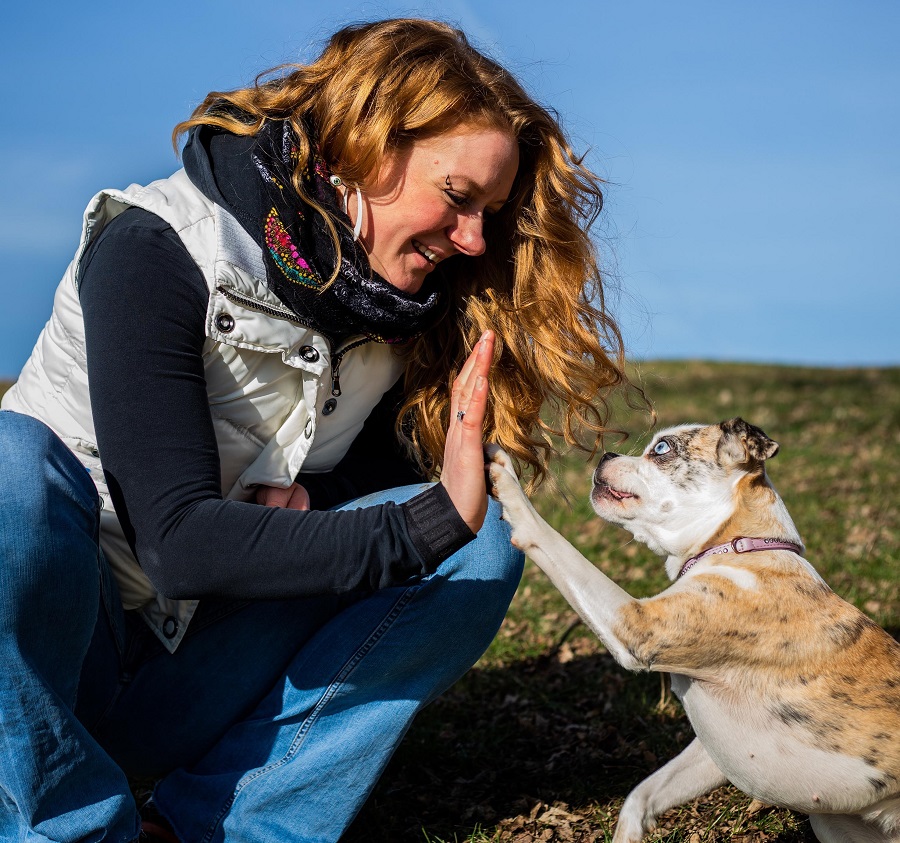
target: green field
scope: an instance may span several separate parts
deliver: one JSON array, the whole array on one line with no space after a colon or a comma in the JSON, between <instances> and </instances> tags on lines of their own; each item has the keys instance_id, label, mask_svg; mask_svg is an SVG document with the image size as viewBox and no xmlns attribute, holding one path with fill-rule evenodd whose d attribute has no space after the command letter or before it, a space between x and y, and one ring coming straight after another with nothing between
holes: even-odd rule
<instances>
[{"instance_id":1,"label":"green field","mask_svg":"<svg viewBox=\"0 0 900 843\"><path fill-rule=\"evenodd\" d=\"M346 838L349 843L468 843L609 840L623 795L690 741L692 733L676 701L665 692L658 676L629 675L617 666L530 562L510 612L489 652L461 682L419 717L370 801ZM658 414L658 427L687 421L714 422L738 415L759 426L780 443L781 451L767 468L807 543L809 559L836 591L897 635L900 630L900 520L896 479L900 471L900 369L829 369L689 362L644 363L638 375ZM534 500L539 510L592 560L637 597L656 593L666 582L659 559L592 515L587 500L592 461L574 454L558 464L559 489L539 492ZM666 815L652 840L689 843L704 841L813 841L803 817L755 803L729 787ZM614 423L632 434L626 443L606 442L609 450L635 451L647 441L649 417L617 405Z\"/></svg>"}]
</instances>

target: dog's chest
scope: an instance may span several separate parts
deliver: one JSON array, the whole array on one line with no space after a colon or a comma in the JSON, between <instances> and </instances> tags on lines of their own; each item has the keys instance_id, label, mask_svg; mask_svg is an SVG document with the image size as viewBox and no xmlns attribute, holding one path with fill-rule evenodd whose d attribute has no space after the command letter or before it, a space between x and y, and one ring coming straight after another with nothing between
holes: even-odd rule
<instances>
[{"instance_id":1,"label":"dog's chest","mask_svg":"<svg viewBox=\"0 0 900 843\"><path fill-rule=\"evenodd\" d=\"M843 812L855 805L885 794L876 783L882 778L877 768L859 758L830 750L814 734L815 723L789 724L770 705L681 676L672 676L672 688L682 701L695 732L707 751L730 781L741 790L769 804L784 805L806 812Z\"/></svg>"}]
</instances>

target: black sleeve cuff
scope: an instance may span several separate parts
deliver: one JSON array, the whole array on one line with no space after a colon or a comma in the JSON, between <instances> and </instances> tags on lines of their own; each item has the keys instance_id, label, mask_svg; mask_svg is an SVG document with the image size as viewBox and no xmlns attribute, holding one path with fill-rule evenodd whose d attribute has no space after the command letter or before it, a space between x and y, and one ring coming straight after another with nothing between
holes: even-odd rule
<instances>
[{"instance_id":1,"label":"black sleeve cuff","mask_svg":"<svg viewBox=\"0 0 900 843\"><path fill-rule=\"evenodd\" d=\"M421 555L425 563L425 574L433 573L437 566L476 537L460 516L442 484L438 482L420 494L401 505L411 540Z\"/></svg>"}]
</instances>

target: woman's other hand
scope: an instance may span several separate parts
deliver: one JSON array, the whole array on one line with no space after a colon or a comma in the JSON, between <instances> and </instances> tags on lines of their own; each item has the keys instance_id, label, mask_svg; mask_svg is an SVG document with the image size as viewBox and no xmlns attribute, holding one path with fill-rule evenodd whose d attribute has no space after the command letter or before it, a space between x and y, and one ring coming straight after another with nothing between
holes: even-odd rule
<instances>
[{"instance_id":1,"label":"woman's other hand","mask_svg":"<svg viewBox=\"0 0 900 843\"><path fill-rule=\"evenodd\" d=\"M263 486L258 486L256 490L256 502L261 505L282 508L301 510L310 510L310 500L307 491L302 485L295 483L286 488Z\"/></svg>"},{"instance_id":2,"label":"woman's other hand","mask_svg":"<svg viewBox=\"0 0 900 843\"><path fill-rule=\"evenodd\" d=\"M453 385L451 400L451 418L445 447L441 481L456 509L473 533L477 533L483 523L488 505L484 473L483 426L487 408L489 390L488 377L493 355L494 335L492 331L485 331L475 348L467 359Z\"/></svg>"}]
</instances>

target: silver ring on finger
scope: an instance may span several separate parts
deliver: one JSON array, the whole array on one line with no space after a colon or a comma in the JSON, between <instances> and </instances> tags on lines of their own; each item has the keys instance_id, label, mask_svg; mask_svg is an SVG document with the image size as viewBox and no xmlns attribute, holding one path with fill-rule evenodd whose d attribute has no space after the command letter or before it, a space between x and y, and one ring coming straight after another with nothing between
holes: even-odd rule
<instances>
[{"instance_id":1,"label":"silver ring on finger","mask_svg":"<svg viewBox=\"0 0 900 843\"><path fill-rule=\"evenodd\" d=\"M466 413L466 411L460 410L458 411L457 412L456 417L458 422L462 422Z\"/></svg>"}]
</instances>

